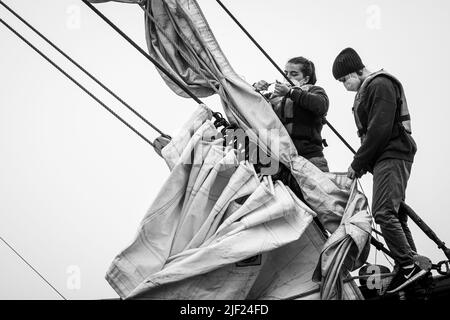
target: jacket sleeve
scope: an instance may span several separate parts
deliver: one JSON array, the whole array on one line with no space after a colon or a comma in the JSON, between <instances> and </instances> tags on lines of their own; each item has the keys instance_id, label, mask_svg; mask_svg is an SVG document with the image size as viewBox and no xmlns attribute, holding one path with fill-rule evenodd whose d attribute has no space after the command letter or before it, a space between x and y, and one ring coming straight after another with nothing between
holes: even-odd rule
<instances>
[{"instance_id":1,"label":"jacket sleeve","mask_svg":"<svg viewBox=\"0 0 450 320\"><path fill-rule=\"evenodd\" d=\"M362 142L362 144L355 155L351 167L358 173L364 170L368 170L370 166L376 159L388 144L391 137L396 114L397 103L396 102L396 94L394 85L390 80L384 79L376 79L368 86L368 105L368 123L366 135Z\"/></svg>"},{"instance_id":2,"label":"jacket sleeve","mask_svg":"<svg viewBox=\"0 0 450 320\"><path fill-rule=\"evenodd\" d=\"M297 107L303 108L313 113L318 116L325 116L328 111L329 105L329 100L324 89L320 87L314 86L308 91L304 91L300 89L293 89L292 93L290 98L294 101L294 105Z\"/></svg>"}]
</instances>

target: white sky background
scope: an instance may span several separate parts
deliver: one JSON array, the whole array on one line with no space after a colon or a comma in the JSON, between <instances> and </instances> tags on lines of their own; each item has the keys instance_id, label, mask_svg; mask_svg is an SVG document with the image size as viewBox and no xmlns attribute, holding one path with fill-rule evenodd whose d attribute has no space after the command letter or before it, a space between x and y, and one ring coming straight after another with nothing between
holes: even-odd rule
<instances>
[{"instance_id":1,"label":"white sky background","mask_svg":"<svg viewBox=\"0 0 450 320\"><path fill-rule=\"evenodd\" d=\"M100 299L118 297L103 277L115 256L132 241L141 220L169 173L164 161L143 141L6 29L0 25L0 234L25 257L68 299ZM403 81L412 116L413 134L419 147L407 191L407 201L449 246L450 217L447 207L449 173L447 167L449 154L448 123L450 116L448 96L450 85L450 2L445 0L421 1L382 1L340 0L295 1L223 0L228 7L282 68L290 57L302 55L315 61L319 85L326 89L331 103L328 119L355 148L359 145L351 109L354 94L348 92L332 77L331 68L335 56L345 47L351 46L357 50L368 67L373 70L383 67ZM165 132L173 135L197 107L193 100L178 97L169 89L149 62L78 0L3 0ZM283 79L225 13L214 0L198 0L219 43L235 70L251 83L261 79L270 81ZM0 299L60 299L56 294L4 245L0 242ZM157 136L121 105L47 46L1 6L0 16L28 38L151 139ZM96 6L146 49L143 12L137 5L109 3ZM332 171L345 172L353 156L326 126L323 133L330 146L324 150ZM435 262L444 259L443 253L410 221L419 252L428 256ZM223 111L217 97L202 99L214 110ZM364 191L371 197L371 176L363 178ZM378 263L385 263L378 253Z\"/></svg>"}]
</instances>

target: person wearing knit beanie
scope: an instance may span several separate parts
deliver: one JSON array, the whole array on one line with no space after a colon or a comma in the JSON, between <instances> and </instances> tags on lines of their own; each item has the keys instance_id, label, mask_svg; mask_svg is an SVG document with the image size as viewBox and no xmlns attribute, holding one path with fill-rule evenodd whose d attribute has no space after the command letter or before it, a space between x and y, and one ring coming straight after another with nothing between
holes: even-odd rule
<instances>
[{"instance_id":1,"label":"person wearing knit beanie","mask_svg":"<svg viewBox=\"0 0 450 320\"><path fill-rule=\"evenodd\" d=\"M404 90L399 80L387 72L382 70L372 73L366 69L360 57L354 49L346 48L340 52L333 63L332 72L335 79L343 83L347 90L357 92L352 110L361 140L361 145L348 169L347 175L350 179L359 178L368 171L373 173L373 190L372 213L376 223L380 225L384 239L390 250L399 270L390 283L386 293L392 293L397 292L426 275L426 271L422 269L415 263L416 249L412 235L407 225L407 213L402 204L405 198L406 189L417 147L410 130L410 118Z\"/></svg>"},{"instance_id":2,"label":"person wearing knit beanie","mask_svg":"<svg viewBox=\"0 0 450 320\"><path fill-rule=\"evenodd\" d=\"M346 48L339 53L334 62L332 70L334 78L339 81L344 83L345 88L349 91L358 91L362 83L367 77L370 73L366 68L357 52L352 48Z\"/></svg>"},{"instance_id":3,"label":"person wearing knit beanie","mask_svg":"<svg viewBox=\"0 0 450 320\"><path fill-rule=\"evenodd\" d=\"M350 74L361 70L365 67L360 57L356 51L352 48L347 48L342 50L336 58L333 65L333 75L335 78L337 80Z\"/></svg>"}]
</instances>

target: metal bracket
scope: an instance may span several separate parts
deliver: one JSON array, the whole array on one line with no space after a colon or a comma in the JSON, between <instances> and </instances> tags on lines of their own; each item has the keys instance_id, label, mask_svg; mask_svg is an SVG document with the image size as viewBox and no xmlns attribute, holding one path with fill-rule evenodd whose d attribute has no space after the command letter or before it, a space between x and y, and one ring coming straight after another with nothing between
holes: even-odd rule
<instances>
[{"instance_id":1,"label":"metal bracket","mask_svg":"<svg viewBox=\"0 0 450 320\"><path fill-rule=\"evenodd\" d=\"M432 268L437 271L440 275L450 275L450 261L448 260L446 261L441 261L438 263L437 264L433 264Z\"/></svg>"}]
</instances>

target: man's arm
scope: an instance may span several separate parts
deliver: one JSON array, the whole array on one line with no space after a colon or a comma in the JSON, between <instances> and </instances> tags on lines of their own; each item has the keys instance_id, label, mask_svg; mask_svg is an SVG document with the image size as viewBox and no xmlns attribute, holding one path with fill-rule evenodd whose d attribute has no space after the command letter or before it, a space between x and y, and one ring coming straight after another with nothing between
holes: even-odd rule
<instances>
[{"instance_id":1,"label":"man's arm","mask_svg":"<svg viewBox=\"0 0 450 320\"><path fill-rule=\"evenodd\" d=\"M396 96L394 84L389 80L382 78L375 79L368 89L368 99L369 104L368 125L366 136L355 156L351 166L357 174L368 170L370 164L374 162L387 145L391 136L396 114L397 103L396 102Z\"/></svg>"},{"instance_id":2,"label":"man's arm","mask_svg":"<svg viewBox=\"0 0 450 320\"><path fill-rule=\"evenodd\" d=\"M324 89L316 86L312 87L310 91L302 91L304 90L294 88L291 92L290 98L294 101L294 105L312 112L313 113L318 116L324 116L328 112L329 104L329 100L326 94Z\"/></svg>"}]
</instances>

